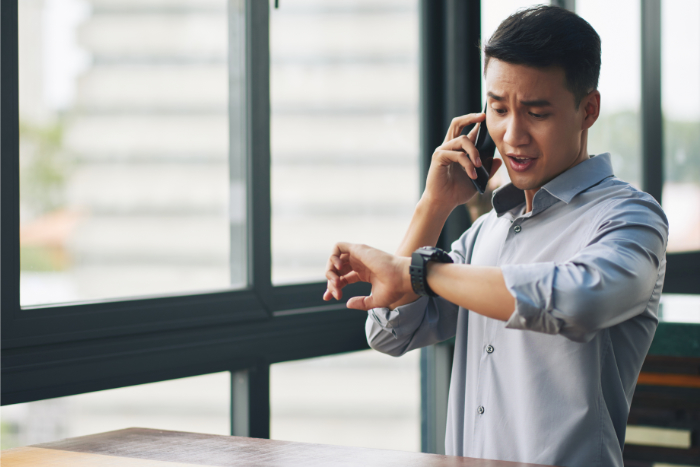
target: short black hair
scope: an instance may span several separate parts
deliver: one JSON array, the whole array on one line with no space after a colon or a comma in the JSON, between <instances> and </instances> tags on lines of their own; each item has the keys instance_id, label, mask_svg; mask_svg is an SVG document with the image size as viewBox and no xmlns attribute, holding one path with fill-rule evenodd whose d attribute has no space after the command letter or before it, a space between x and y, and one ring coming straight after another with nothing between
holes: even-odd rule
<instances>
[{"instance_id":1,"label":"short black hair","mask_svg":"<svg viewBox=\"0 0 700 467\"><path fill-rule=\"evenodd\" d=\"M584 97L593 90L597 89L601 63L601 44L600 37L590 24L575 13L559 7L540 5L517 11L502 22L484 47L484 75L491 57L507 63L540 68L559 65L565 72L567 88L574 94L576 109Z\"/></svg>"}]
</instances>

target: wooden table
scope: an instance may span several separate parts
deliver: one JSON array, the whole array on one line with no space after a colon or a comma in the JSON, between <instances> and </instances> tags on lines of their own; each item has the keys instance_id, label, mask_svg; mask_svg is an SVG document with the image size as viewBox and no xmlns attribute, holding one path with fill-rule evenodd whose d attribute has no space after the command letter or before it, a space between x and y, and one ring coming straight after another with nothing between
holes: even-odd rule
<instances>
[{"instance_id":1,"label":"wooden table","mask_svg":"<svg viewBox=\"0 0 700 467\"><path fill-rule=\"evenodd\" d=\"M429 454L315 444L215 435L210 435L139 428L131 428L122 430L68 439L55 442L5 450L0 453L2 467L186 467L205 466L228 467L298 467L335 466L390 467L523 467L536 465Z\"/></svg>"}]
</instances>

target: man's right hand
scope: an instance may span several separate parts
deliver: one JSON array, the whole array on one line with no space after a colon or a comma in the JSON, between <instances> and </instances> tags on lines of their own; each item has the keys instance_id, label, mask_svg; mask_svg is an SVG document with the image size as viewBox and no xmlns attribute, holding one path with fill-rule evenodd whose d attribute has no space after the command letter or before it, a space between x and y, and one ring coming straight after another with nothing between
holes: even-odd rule
<instances>
[{"instance_id":1,"label":"man's right hand","mask_svg":"<svg viewBox=\"0 0 700 467\"><path fill-rule=\"evenodd\" d=\"M474 145L479 126L475 125L467 136L461 136L461 132L466 126L484 121L485 113L476 113L458 117L452 120L443 144L435 150L427 178L425 191L417 205L405 236L396 252L398 256L410 257L417 248L424 246L435 246L445 222L454 208L467 202L477 191L470 179L476 178L474 160L477 167L481 165L477 149ZM495 173L503 162L499 159L494 159L491 168L491 176ZM471 161L467 154L471 156Z\"/></svg>"},{"instance_id":2,"label":"man's right hand","mask_svg":"<svg viewBox=\"0 0 700 467\"><path fill-rule=\"evenodd\" d=\"M470 179L477 179L476 167L481 167L481 162L478 152L474 144L479 125L485 118L485 113L476 113L453 118L443 144L437 148L433 154L423 197L429 204L438 205L450 210L469 201L477 191ZM499 159L494 159L490 175L493 175L503 162ZM477 123L467 136L461 135L462 131L466 126Z\"/></svg>"}]
</instances>

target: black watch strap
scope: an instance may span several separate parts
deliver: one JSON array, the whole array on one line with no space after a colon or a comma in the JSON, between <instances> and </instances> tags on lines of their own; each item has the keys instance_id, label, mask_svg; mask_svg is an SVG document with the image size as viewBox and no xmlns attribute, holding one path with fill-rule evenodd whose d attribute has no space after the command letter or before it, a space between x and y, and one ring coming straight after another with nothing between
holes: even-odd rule
<instances>
[{"instance_id":1,"label":"black watch strap","mask_svg":"<svg viewBox=\"0 0 700 467\"><path fill-rule=\"evenodd\" d=\"M414 292L421 296L437 296L429 287L426 280L427 264L430 260L442 263L454 263L449 254L443 250L433 247L421 247L412 253L412 259L409 272L410 272L411 284Z\"/></svg>"}]
</instances>

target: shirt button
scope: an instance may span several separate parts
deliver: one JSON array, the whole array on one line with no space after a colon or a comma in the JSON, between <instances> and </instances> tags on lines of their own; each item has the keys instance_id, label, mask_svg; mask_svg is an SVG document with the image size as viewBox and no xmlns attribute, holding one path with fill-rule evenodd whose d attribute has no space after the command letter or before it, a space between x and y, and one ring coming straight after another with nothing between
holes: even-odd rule
<instances>
[{"instance_id":1,"label":"shirt button","mask_svg":"<svg viewBox=\"0 0 700 467\"><path fill-rule=\"evenodd\" d=\"M517 233L521 232L522 229L520 225L515 225L513 228L514 232Z\"/></svg>"},{"instance_id":2,"label":"shirt button","mask_svg":"<svg viewBox=\"0 0 700 467\"><path fill-rule=\"evenodd\" d=\"M492 345L488 345L486 349L487 353L493 353L495 349L494 348Z\"/></svg>"},{"instance_id":3,"label":"shirt button","mask_svg":"<svg viewBox=\"0 0 700 467\"><path fill-rule=\"evenodd\" d=\"M484 408L483 406L479 406L477 410L479 414L483 414L484 412Z\"/></svg>"}]
</instances>

